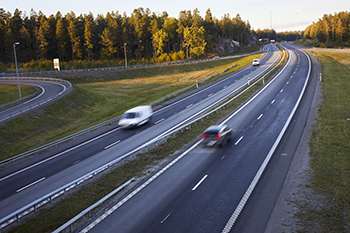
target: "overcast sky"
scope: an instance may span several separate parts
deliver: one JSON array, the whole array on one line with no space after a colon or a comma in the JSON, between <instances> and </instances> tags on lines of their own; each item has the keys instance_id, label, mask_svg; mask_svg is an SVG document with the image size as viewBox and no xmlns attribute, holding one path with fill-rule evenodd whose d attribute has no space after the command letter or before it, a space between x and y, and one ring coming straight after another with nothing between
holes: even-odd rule
<instances>
[{"instance_id":1,"label":"overcast sky","mask_svg":"<svg viewBox=\"0 0 350 233\"><path fill-rule=\"evenodd\" d=\"M13 13L16 8L28 15L33 8L38 13L40 9L46 16L54 15L59 11L64 15L69 12L73 11L76 15L92 13L95 17L99 14L106 15L107 12L113 12L126 13L129 17L133 10L140 7L149 8L151 12L161 13L165 11L172 17L178 18L179 12L183 10L189 10L193 11L196 7L200 11L200 15L204 18L207 9L210 8L213 16L219 19L226 13L233 17L239 14L244 21L249 21L253 29L265 29L270 28L272 18L272 28L278 32L285 31L303 30L309 25L315 22L325 14L332 14L344 11L349 11L350 7L350 0L292 0L286 1L266 0L262 1L254 0L179 0L172 1L162 0L132 0L128 1L115 0L61 0L57 1L39 0L2 0L0 7L7 11Z\"/></svg>"}]
</instances>

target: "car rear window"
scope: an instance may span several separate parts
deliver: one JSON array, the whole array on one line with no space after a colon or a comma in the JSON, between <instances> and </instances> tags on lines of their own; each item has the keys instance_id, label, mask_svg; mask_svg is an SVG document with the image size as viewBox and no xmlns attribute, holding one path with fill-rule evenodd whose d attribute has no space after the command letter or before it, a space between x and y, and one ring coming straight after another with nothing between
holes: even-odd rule
<instances>
[{"instance_id":1,"label":"car rear window","mask_svg":"<svg viewBox=\"0 0 350 233\"><path fill-rule=\"evenodd\" d=\"M220 129L208 129L203 133L206 134L218 134L219 130Z\"/></svg>"}]
</instances>

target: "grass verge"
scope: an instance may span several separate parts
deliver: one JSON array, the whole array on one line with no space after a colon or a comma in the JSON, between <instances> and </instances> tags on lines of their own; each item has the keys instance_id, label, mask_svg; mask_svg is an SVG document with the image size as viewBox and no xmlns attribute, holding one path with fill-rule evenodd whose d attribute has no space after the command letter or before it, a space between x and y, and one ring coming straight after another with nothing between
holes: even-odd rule
<instances>
[{"instance_id":1,"label":"grass verge","mask_svg":"<svg viewBox=\"0 0 350 233\"><path fill-rule=\"evenodd\" d=\"M12 101L19 99L19 94L18 85L16 84L0 84L0 105L5 104ZM28 95L34 94L34 93L38 92L38 89L34 88L36 87L25 85L20 85L21 91L21 96L24 97Z\"/></svg>"},{"instance_id":2,"label":"grass verge","mask_svg":"<svg viewBox=\"0 0 350 233\"><path fill-rule=\"evenodd\" d=\"M312 133L309 143L311 160L310 165L313 172L311 174L311 187L313 194L304 200L300 200L296 203L298 207L298 211L296 215L300 229L298 232L350 232L350 160L350 94L350 54L343 53L315 52L323 67L323 101L319 109L317 121L313 126Z\"/></svg>"},{"instance_id":3,"label":"grass verge","mask_svg":"<svg viewBox=\"0 0 350 233\"><path fill-rule=\"evenodd\" d=\"M25 223L11 230L10 232L50 232L56 229L88 207L131 178L137 176L142 176L145 170L159 162L159 161L176 152L186 144L197 138L203 131L204 129L218 121L238 107L263 86L262 80L247 91L241 95L234 101L227 105L227 108L212 115L207 119L206 117L203 122L199 121L198 124L194 124L182 132L178 132L175 137L168 139L166 143L160 145L156 148L151 150L147 153L139 154L136 159L126 162L126 164L115 169L111 172L106 174L100 179L88 186L84 187L74 194L51 207L40 210L39 214ZM264 80L269 80L283 65L283 61L275 71L271 72ZM285 57L284 61L288 60Z\"/></svg>"}]
</instances>

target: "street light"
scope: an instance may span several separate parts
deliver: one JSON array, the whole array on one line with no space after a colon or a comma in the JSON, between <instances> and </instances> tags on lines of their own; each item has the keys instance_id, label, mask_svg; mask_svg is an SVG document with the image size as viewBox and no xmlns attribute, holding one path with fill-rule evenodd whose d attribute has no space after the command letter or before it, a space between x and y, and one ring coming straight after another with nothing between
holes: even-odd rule
<instances>
[{"instance_id":1,"label":"street light","mask_svg":"<svg viewBox=\"0 0 350 233\"><path fill-rule=\"evenodd\" d=\"M22 97L21 99L21 93L19 80L18 69L17 63L16 50L16 45L19 45L20 43L21 42L17 42L13 44L14 52L15 59L16 69L18 83L19 95L21 101Z\"/></svg>"},{"instance_id":2,"label":"street light","mask_svg":"<svg viewBox=\"0 0 350 233\"><path fill-rule=\"evenodd\" d=\"M127 69L127 60L126 47L127 43L124 43L124 47L125 61L125 66Z\"/></svg>"}]
</instances>

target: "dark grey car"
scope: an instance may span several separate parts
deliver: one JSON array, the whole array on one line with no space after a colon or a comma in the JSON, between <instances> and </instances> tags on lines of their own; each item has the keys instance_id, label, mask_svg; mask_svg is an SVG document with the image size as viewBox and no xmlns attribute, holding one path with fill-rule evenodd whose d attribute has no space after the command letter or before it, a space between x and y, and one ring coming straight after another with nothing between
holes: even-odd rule
<instances>
[{"instance_id":1,"label":"dark grey car","mask_svg":"<svg viewBox=\"0 0 350 233\"><path fill-rule=\"evenodd\" d=\"M232 136L232 129L230 128L226 125L213 125L211 126L205 130L201 138L202 140L203 138L203 142L202 142L204 146L209 146L211 147L216 146L220 146L220 147L224 146L227 142L231 140Z\"/></svg>"}]
</instances>

